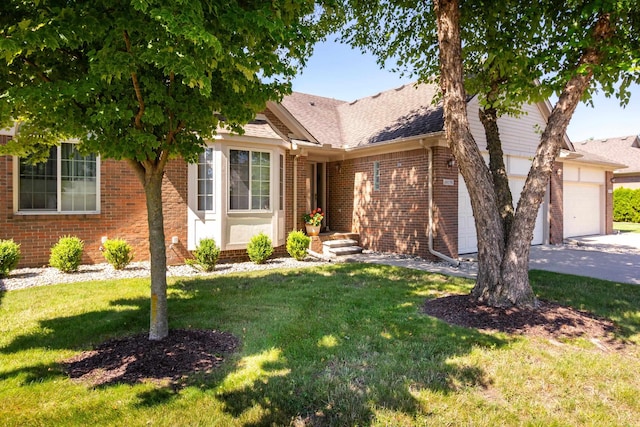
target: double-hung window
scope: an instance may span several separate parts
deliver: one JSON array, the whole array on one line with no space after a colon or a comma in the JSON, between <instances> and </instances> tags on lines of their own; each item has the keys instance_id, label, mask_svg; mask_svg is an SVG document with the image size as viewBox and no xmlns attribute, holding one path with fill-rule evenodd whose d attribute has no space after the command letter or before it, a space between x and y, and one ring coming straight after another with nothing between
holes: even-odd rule
<instances>
[{"instance_id":1,"label":"double-hung window","mask_svg":"<svg viewBox=\"0 0 640 427\"><path fill-rule=\"evenodd\" d=\"M199 211L214 211L214 152L213 148L207 148L199 156L197 166L197 205Z\"/></svg>"},{"instance_id":2,"label":"double-hung window","mask_svg":"<svg viewBox=\"0 0 640 427\"><path fill-rule=\"evenodd\" d=\"M230 150L229 157L230 183L230 198L229 202L230 210L268 210L271 208L270 199L270 193L271 155L267 152L263 152L244 150Z\"/></svg>"},{"instance_id":3,"label":"double-hung window","mask_svg":"<svg viewBox=\"0 0 640 427\"><path fill-rule=\"evenodd\" d=\"M79 153L74 143L63 143L58 146L50 148L48 160L38 164L31 164L21 158L19 162L19 173L18 210L22 212L39 212L78 213L97 212L99 208L98 197L98 189L99 163L96 156L92 154L84 156Z\"/></svg>"}]
</instances>

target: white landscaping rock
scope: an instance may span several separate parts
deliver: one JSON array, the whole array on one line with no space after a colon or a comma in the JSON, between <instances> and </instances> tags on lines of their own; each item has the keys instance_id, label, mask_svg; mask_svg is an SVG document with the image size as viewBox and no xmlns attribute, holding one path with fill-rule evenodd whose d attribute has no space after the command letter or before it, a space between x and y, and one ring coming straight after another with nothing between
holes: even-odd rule
<instances>
[{"instance_id":1,"label":"white landscaping rock","mask_svg":"<svg viewBox=\"0 0 640 427\"><path fill-rule=\"evenodd\" d=\"M77 273L63 273L53 267L39 268L22 268L14 270L10 273L8 278L0 279L0 290L15 290L33 287L66 283L132 278L150 278L149 262L133 262L122 270L116 270L109 264L81 265ZM168 266L167 277L206 277L239 272L255 271L279 268L301 268L326 264L325 261L310 259L303 261L297 261L293 258L278 258L269 260L264 264L257 264L250 262L217 264L215 271L207 273L187 265Z\"/></svg>"}]
</instances>

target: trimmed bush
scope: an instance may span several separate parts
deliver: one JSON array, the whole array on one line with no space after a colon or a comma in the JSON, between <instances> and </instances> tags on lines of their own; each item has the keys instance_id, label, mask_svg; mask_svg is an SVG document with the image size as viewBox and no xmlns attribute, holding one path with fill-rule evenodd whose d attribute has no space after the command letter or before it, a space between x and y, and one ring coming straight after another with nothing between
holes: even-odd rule
<instances>
[{"instance_id":1,"label":"trimmed bush","mask_svg":"<svg viewBox=\"0 0 640 427\"><path fill-rule=\"evenodd\" d=\"M50 263L51 266L65 273L69 273L77 271L81 261L84 247L84 242L77 237L73 236L65 236L60 238L58 242L51 248Z\"/></svg>"},{"instance_id":2,"label":"trimmed bush","mask_svg":"<svg viewBox=\"0 0 640 427\"><path fill-rule=\"evenodd\" d=\"M617 222L623 222L640 223L640 189L631 189L620 187L613 191L613 220Z\"/></svg>"},{"instance_id":3,"label":"trimmed bush","mask_svg":"<svg viewBox=\"0 0 640 427\"><path fill-rule=\"evenodd\" d=\"M103 250L103 254L108 263L112 265L117 270L121 270L128 266L131 261L133 260L134 256L132 247L123 239L111 239L105 241L102 246Z\"/></svg>"},{"instance_id":4,"label":"trimmed bush","mask_svg":"<svg viewBox=\"0 0 640 427\"><path fill-rule=\"evenodd\" d=\"M186 261L191 265L196 264L204 271L209 272L214 271L218 259L220 254L220 248L216 246L216 241L212 238L205 238L200 240L197 247L193 252L194 259Z\"/></svg>"},{"instance_id":5,"label":"trimmed bush","mask_svg":"<svg viewBox=\"0 0 640 427\"><path fill-rule=\"evenodd\" d=\"M21 255L20 249L20 245L16 243L11 239L7 240L0 240L0 278L7 277L12 270L16 268L20 259Z\"/></svg>"},{"instance_id":6,"label":"trimmed bush","mask_svg":"<svg viewBox=\"0 0 640 427\"><path fill-rule=\"evenodd\" d=\"M262 264L272 255L274 251L271 240L265 233L261 233L252 237L248 245L247 250L248 255L251 261L257 264Z\"/></svg>"},{"instance_id":7,"label":"trimmed bush","mask_svg":"<svg viewBox=\"0 0 640 427\"><path fill-rule=\"evenodd\" d=\"M303 260L307 254L307 249L309 246L311 238L306 235L301 231L292 231L287 238L286 248L289 255L295 259L299 261Z\"/></svg>"}]
</instances>

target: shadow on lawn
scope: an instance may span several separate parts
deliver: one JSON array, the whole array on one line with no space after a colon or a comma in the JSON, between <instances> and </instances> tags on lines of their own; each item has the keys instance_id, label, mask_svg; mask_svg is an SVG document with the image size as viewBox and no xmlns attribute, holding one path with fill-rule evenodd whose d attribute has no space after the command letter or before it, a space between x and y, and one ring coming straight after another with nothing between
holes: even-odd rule
<instances>
[{"instance_id":1,"label":"shadow on lawn","mask_svg":"<svg viewBox=\"0 0 640 427\"><path fill-rule=\"evenodd\" d=\"M531 284L534 290L539 297L581 310L584 310L611 320L620 328L614 332L618 338L638 340L640 332L640 286L631 284L625 284L577 276L537 270L532 270L529 274Z\"/></svg>"},{"instance_id":2,"label":"shadow on lawn","mask_svg":"<svg viewBox=\"0 0 640 427\"><path fill-rule=\"evenodd\" d=\"M193 384L198 388L213 389L229 414L236 417L259 412L259 418L244 425L288 425L295 421L309 425L367 425L374 418L376 410L397 411L410 417L422 411L417 395L427 392L450 393L467 388L488 388L492 381L481 367L456 361L456 357L468 355L474 348L498 348L507 344L508 340L469 329L452 326L419 313L419 306L425 300L417 291L430 285L424 281L436 277L420 273L409 280L401 275L414 274L388 267L374 267L387 271L386 277L374 278L354 265L331 267L331 284L327 283L323 274L304 273L305 283L297 282L295 274L272 274L252 280L225 283L234 287L234 311L241 319L233 319L223 306L212 302L211 309L225 329L247 328L243 338L244 347L233 365L229 363L202 383ZM191 281L183 282L183 290L198 296L180 301L182 313L196 300L216 300L206 295L216 292L219 282ZM287 301L270 300L268 289L279 286L290 287ZM264 329L263 323L270 323L270 328Z\"/></svg>"},{"instance_id":3,"label":"shadow on lawn","mask_svg":"<svg viewBox=\"0 0 640 427\"><path fill-rule=\"evenodd\" d=\"M282 348L277 350L277 359L270 358L270 352L247 356L241 359L234 371L229 371L226 378L221 381L223 385L242 375L248 360L267 358L265 362L257 365L262 372L259 377L219 394L228 413L237 418L246 412L260 408L263 414L259 420L245 425L287 425L296 420L307 425L368 425L375 416L375 411L381 409L400 413L411 418L422 411L417 395L422 392L451 393L461 389L474 388L485 389L491 386L492 381L481 367L459 365L449 359L468 354L473 347L500 347L505 343L500 340L491 339L434 321L433 334L447 339L452 345L446 348L434 346L431 353L415 349L413 353L399 354L393 339L386 345L371 350L363 341L349 342L332 351L318 351L318 356L305 365L296 360L297 353L302 352L301 344L281 342ZM405 359L404 363L394 364L396 359Z\"/></svg>"},{"instance_id":4,"label":"shadow on lawn","mask_svg":"<svg viewBox=\"0 0 640 427\"><path fill-rule=\"evenodd\" d=\"M409 418L425 411L419 398L420 393L452 393L462 389L491 387L491 379L481 367L463 362L463 357L476 348L498 348L509 343L507 339L449 325L418 312L426 294L450 289L455 283L442 276L384 266L349 264L309 270L185 280L172 285L169 300L170 324L172 328L228 330L241 340L241 350L210 372L189 374L179 387L169 384L139 393L134 408L162 405L181 398L184 387L213 392L229 415L247 420L244 425L287 425L297 421L312 425L367 425L375 416L377 410L396 411ZM20 336L0 350L5 355L33 348L72 349L92 347L111 337L131 335L147 329L149 301L145 298L112 301L113 309L41 321L42 333ZM29 382L64 375L59 364L47 366L32 366L4 374L4 378L26 374Z\"/></svg>"},{"instance_id":5,"label":"shadow on lawn","mask_svg":"<svg viewBox=\"0 0 640 427\"><path fill-rule=\"evenodd\" d=\"M125 335L134 331L142 331L149 325L144 321L148 321L144 313L148 313L150 300L142 298L136 299L128 299L114 300L110 304L114 308L110 310L94 311L67 317L61 317L40 321L40 332L27 334L18 336L6 346L0 348L0 353L9 354L35 348L60 349L69 349L90 348L110 337Z\"/></svg>"}]
</instances>

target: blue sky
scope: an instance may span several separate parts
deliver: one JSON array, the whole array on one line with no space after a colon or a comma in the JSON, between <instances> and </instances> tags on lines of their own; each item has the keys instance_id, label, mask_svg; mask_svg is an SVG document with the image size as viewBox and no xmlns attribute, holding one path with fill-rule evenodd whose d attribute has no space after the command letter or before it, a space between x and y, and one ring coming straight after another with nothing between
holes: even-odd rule
<instances>
[{"instance_id":1,"label":"blue sky","mask_svg":"<svg viewBox=\"0 0 640 427\"><path fill-rule=\"evenodd\" d=\"M301 92L349 101L372 95L401 86L413 80L380 68L372 56L330 40L316 46L314 53L303 72L293 81L293 90ZM594 108L581 104L576 111L572 119L567 132L571 140L575 142L593 137L597 139L636 134L640 134L640 86L633 86L630 104L623 109L615 98L607 99L601 94L594 97Z\"/></svg>"}]
</instances>

